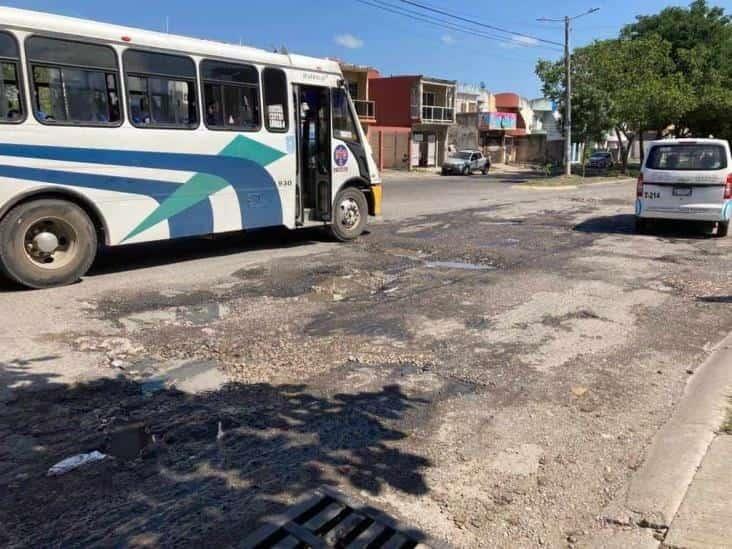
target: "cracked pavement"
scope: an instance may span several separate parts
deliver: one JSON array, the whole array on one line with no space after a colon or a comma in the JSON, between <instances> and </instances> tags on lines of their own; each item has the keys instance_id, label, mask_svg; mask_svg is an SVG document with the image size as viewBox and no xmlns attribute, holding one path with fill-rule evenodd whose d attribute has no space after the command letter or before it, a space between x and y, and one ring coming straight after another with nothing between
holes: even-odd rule
<instances>
[{"instance_id":1,"label":"cracked pavement","mask_svg":"<svg viewBox=\"0 0 732 549\"><path fill-rule=\"evenodd\" d=\"M714 239L679 225L652 236L633 235L632 182L559 191L518 189L498 177L399 179L387 184L385 220L352 245L337 245L315 232L258 234L133 247L109 252L80 285L35 293L2 288L0 437L9 442L0 451L0 543L8 545L233 545L270 513L280 511L308 490L327 483L458 547L493 547L582 545L596 527L599 511L625 487L655 432L669 416L689 376L714 345L732 330L729 308L732 239ZM59 478L46 478L47 467L69 455L106 447L115 429L135 424L156 437L135 459L111 458ZM211 394L192 394L165 388L146 394L141 385L168 369L201 364L216 368L228 384ZM218 424L226 435L217 441Z\"/></svg>"}]
</instances>

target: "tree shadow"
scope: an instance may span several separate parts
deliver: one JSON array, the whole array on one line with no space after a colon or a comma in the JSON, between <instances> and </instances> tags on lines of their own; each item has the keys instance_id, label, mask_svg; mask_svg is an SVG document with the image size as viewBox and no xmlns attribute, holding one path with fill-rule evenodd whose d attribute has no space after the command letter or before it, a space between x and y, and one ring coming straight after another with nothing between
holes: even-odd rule
<instances>
[{"instance_id":1,"label":"tree shadow","mask_svg":"<svg viewBox=\"0 0 732 549\"><path fill-rule=\"evenodd\" d=\"M258 527L263 516L279 513L305 493L321 485L338 486L375 495L387 488L415 497L429 491L423 474L430 460L404 449L408 435L399 428L400 421L427 405L427 401L406 396L396 384L377 391L325 396L304 385L232 384L213 394L194 396L167 390L145 397L139 384L121 378L98 381L70 387L28 370L24 359L0 365L0 380L16 389L0 403L0 488L0 545L37 546L153 545L158 546L234 545ZM143 425L153 442L144 447L136 460L109 458L58 477L46 477L47 468L70 455L108 448L111 434L130 425Z\"/></svg>"},{"instance_id":2,"label":"tree shadow","mask_svg":"<svg viewBox=\"0 0 732 549\"><path fill-rule=\"evenodd\" d=\"M594 217L575 225L574 230L578 232L593 234L637 234L635 227L635 214L619 214L618 215ZM653 227L644 236L653 237L695 239L704 239L711 238L710 234L706 233L702 224L690 222L663 220L654 220Z\"/></svg>"}]
</instances>

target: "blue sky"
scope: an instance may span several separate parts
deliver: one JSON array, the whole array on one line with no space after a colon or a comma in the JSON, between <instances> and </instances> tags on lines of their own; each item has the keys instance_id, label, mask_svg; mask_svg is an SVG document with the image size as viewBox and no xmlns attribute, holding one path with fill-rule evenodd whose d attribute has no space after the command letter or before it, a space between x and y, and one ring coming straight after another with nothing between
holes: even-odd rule
<instances>
[{"instance_id":1,"label":"blue sky","mask_svg":"<svg viewBox=\"0 0 732 549\"><path fill-rule=\"evenodd\" d=\"M149 29L163 30L168 15L171 32L268 48L286 46L290 51L309 55L337 57L355 63L375 66L384 74L422 74L474 83L484 81L492 92L514 91L533 98L539 94L539 84L534 74L534 64L539 57L558 58L562 52L542 47L527 47L512 40L496 41L439 28L361 4L356 0L207 0L203 2L185 2L178 0L126 0L122 2L103 2L86 0L0 0L5 5L82 17ZM559 42L563 40L562 24L536 22L542 16L555 17L582 12L590 7L600 7L600 12L577 21L573 36L574 45L580 45L596 39L614 36L622 25L633 21L636 15L654 13L669 5L689 3L658 0L570 0L554 2L543 0L517 0L505 2L477 2L473 0L419 0L424 3L491 24ZM710 0L715 4L732 11L732 0ZM385 0L392 4L399 4L399 0Z\"/></svg>"}]
</instances>

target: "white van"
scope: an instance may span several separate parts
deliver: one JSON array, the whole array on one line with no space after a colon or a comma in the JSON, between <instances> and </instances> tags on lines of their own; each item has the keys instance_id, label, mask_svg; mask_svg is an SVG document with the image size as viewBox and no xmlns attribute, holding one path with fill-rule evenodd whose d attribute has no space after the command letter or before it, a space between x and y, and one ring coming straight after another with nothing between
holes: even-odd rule
<instances>
[{"instance_id":1,"label":"white van","mask_svg":"<svg viewBox=\"0 0 732 549\"><path fill-rule=\"evenodd\" d=\"M717 226L717 236L726 236L732 216L732 160L729 143L725 140L707 139L680 139L650 142L648 146L646 157L637 183L636 226L639 233L649 229L649 220L658 219L685 220L704 222Z\"/></svg>"}]
</instances>

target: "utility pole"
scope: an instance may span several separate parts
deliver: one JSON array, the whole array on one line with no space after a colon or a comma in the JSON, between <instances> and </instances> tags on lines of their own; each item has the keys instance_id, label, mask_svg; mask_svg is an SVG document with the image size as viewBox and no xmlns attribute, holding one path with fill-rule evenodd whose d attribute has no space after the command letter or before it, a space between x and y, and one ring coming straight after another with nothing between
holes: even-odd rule
<instances>
[{"instance_id":1,"label":"utility pole","mask_svg":"<svg viewBox=\"0 0 732 549\"><path fill-rule=\"evenodd\" d=\"M565 30L564 51L565 77L565 150L564 154L565 166L565 175L570 177L571 173L572 149L572 93L571 70L570 39L572 21L581 17L598 12L600 8L594 8L574 16L566 16L561 19L541 18L537 21L546 22L563 22Z\"/></svg>"},{"instance_id":2,"label":"utility pole","mask_svg":"<svg viewBox=\"0 0 732 549\"><path fill-rule=\"evenodd\" d=\"M571 176L572 144L572 103L571 80L570 34L570 29L571 19L565 15L565 41L564 46L565 68L566 90L566 99L565 150L565 176Z\"/></svg>"}]
</instances>

